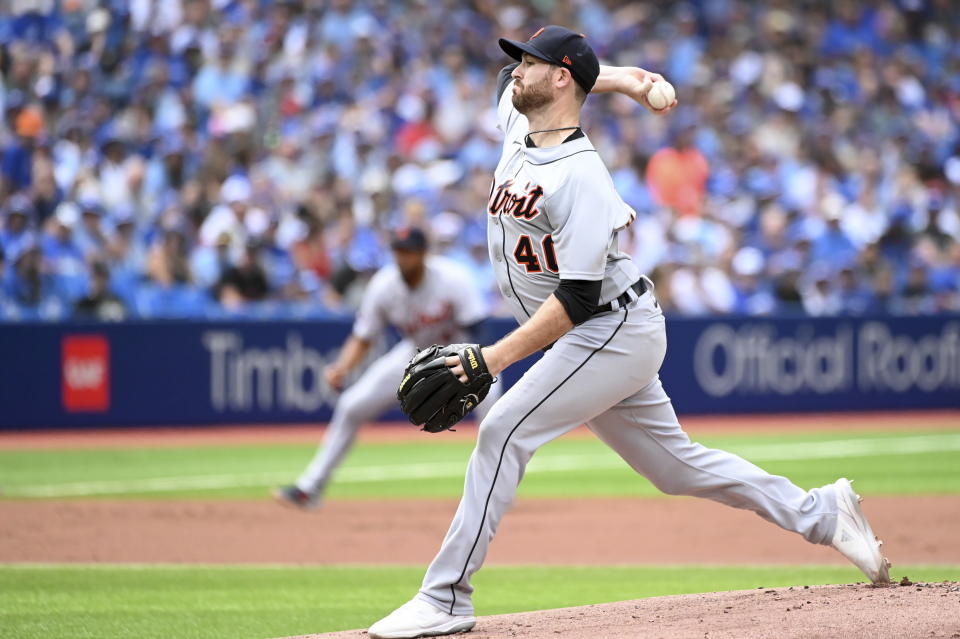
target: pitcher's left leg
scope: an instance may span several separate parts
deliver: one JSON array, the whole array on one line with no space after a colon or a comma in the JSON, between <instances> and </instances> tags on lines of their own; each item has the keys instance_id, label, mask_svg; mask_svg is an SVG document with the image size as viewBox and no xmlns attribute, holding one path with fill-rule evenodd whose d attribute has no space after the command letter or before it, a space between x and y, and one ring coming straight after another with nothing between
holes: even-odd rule
<instances>
[{"instance_id":1,"label":"pitcher's left leg","mask_svg":"<svg viewBox=\"0 0 960 639\"><path fill-rule=\"evenodd\" d=\"M644 389L591 421L588 426L638 472L646 477L660 490L668 494L704 497L733 507L750 510L786 529L800 534L813 543L828 544L832 542L837 520L837 494L833 484L807 491L797 486L787 478L769 473L737 455L692 442L681 428L669 399L657 377Z\"/></svg>"},{"instance_id":2,"label":"pitcher's left leg","mask_svg":"<svg viewBox=\"0 0 960 639\"><path fill-rule=\"evenodd\" d=\"M589 427L604 441L613 448L638 472L646 476L662 491L671 494L705 497L734 507L751 510L785 529L799 533L810 542L832 546L854 564L874 583L888 583L890 563L880 553L881 544L859 506L859 499L847 479L842 478L831 484L805 491L784 477L773 475L734 454L693 443L680 427L668 398L657 379L646 388L590 422Z\"/></svg>"}]
</instances>

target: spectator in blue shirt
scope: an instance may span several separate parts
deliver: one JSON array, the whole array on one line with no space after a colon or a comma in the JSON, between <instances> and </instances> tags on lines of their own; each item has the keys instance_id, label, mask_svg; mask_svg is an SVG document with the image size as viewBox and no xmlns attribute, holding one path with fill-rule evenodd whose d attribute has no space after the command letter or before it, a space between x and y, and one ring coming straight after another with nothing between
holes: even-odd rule
<instances>
[{"instance_id":1,"label":"spectator in blue shirt","mask_svg":"<svg viewBox=\"0 0 960 639\"><path fill-rule=\"evenodd\" d=\"M107 237L102 222L104 211L99 201L92 198L84 198L77 203L81 213L80 222L74 229L74 235L76 243L86 258L96 257L104 254L107 244Z\"/></svg>"},{"instance_id":2,"label":"spectator in blue shirt","mask_svg":"<svg viewBox=\"0 0 960 639\"><path fill-rule=\"evenodd\" d=\"M235 48L230 44L221 41L214 59L207 61L196 76L192 86L195 100L198 104L207 109L219 103L228 104L240 100L244 95L249 84L249 78L236 70L234 62Z\"/></svg>"},{"instance_id":3,"label":"spectator in blue shirt","mask_svg":"<svg viewBox=\"0 0 960 639\"><path fill-rule=\"evenodd\" d=\"M33 236L32 231L34 211L32 204L27 196L19 193L10 197L0 211L3 215L3 224L0 228L0 247L4 248L8 256L18 252L21 244L32 240Z\"/></svg>"},{"instance_id":4,"label":"spectator in blue shirt","mask_svg":"<svg viewBox=\"0 0 960 639\"><path fill-rule=\"evenodd\" d=\"M840 218L839 211L832 211L828 213L826 226L821 234L813 240L812 246L811 257L815 262L823 262L829 264L835 268L842 268L854 263L858 252L853 242L840 226Z\"/></svg>"},{"instance_id":5,"label":"spectator in blue shirt","mask_svg":"<svg viewBox=\"0 0 960 639\"><path fill-rule=\"evenodd\" d=\"M55 286L49 273L44 272L41 250L33 238L20 244L9 256L11 271L7 278L7 292L12 301L23 307L38 307L43 302L55 294Z\"/></svg>"},{"instance_id":6,"label":"spectator in blue shirt","mask_svg":"<svg viewBox=\"0 0 960 639\"><path fill-rule=\"evenodd\" d=\"M45 261L54 272L64 274L77 274L85 272L86 268L83 254L74 238L73 229L79 223L80 215L79 208L71 202L60 204L53 219L49 220L45 227L41 246Z\"/></svg>"},{"instance_id":7,"label":"spectator in blue shirt","mask_svg":"<svg viewBox=\"0 0 960 639\"><path fill-rule=\"evenodd\" d=\"M875 307L875 295L870 289L868 280L862 280L852 267L848 266L841 269L837 276L837 290L839 295L840 313L846 315L863 315Z\"/></svg>"}]
</instances>

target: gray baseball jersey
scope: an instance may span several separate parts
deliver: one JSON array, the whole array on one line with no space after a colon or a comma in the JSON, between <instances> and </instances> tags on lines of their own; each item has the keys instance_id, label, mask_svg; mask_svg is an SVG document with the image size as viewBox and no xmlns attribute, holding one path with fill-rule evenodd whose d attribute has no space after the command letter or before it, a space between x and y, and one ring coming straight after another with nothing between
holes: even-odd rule
<instances>
[{"instance_id":1,"label":"gray baseball jersey","mask_svg":"<svg viewBox=\"0 0 960 639\"><path fill-rule=\"evenodd\" d=\"M396 265L388 265L379 270L371 280L367 288L353 328L353 335L366 340L371 340L380 335L387 325L394 325L403 336L417 346L462 342L468 337L461 328L480 322L487 315L482 297L466 271L456 262L440 256L428 256L425 263L426 271L422 282L412 290L405 284Z\"/></svg>"},{"instance_id":2,"label":"gray baseball jersey","mask_svg":"<svg viewBox=\"0 0 960 639\"><path fill-rule=\"evenodd\" d=\"M681 427L657 374L667 349L664 317L654 298L652 284L645 280L645 292L614 311L596 314L568 331L494 404L480 426L477 443L466 472L463 498L440 550L427 571L417 598L453 615L473 615L471 576L481 567L502 515L509 509L529 459L539 447L584 423L636 470L666 493L701 496L753 512L816 543L829 543L837 527L837 493L833 484L808 491L733 454L692 443ZM569 138L558 146L542 149L526 147L524 137L528 130L527 120L513 108L509 83L499 101L498 116L506 137L489 202L489 246L499 285L519 322L525 322L564 279L602 280L600 304L617 298L640 276L634 264L617 250L617 232L632 220L633 213L621 200L588 138Z\"/></svg>"},{"instance_id":3,"label":"gray baseball jersey","mask_svg":"<svg viewBox=\"0 0 960 639\"><path fill-rule=\"evenodd\" d=\"M498 285L516 319L523 324L558 286L560 279L602 281L600 305L614 300L639 278L640 273L627 255L618 249L618 232L632 222L636 214L617 194L612 179L594 147L586 135L551 148L526 147L525 137L529 131L528 118L513 109L510 83L503 92L497 109L498 125L505 133L505 141L488 202L488 247Z\"/></svg>"}]
</instances>

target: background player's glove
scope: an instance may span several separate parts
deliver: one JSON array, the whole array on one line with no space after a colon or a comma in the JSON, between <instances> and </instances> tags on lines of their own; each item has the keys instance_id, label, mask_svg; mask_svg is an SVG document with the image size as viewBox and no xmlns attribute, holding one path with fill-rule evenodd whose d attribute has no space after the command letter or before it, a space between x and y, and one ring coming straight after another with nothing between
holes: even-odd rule
<instances>
[{"instance_id":1,"label":"background player's glove","mask_svg":"<svg viewBox=\"0 0 960 639\"><path fill-rule=\"evenodd\" d=\"M490 374L482 355L480 344L453 344L444 347L433 345L417 353L407 365L397 393L403 411L414 425L423 425L423 430L434 433L449 429L463 418L485 398L494 380ZM452 356L458 357L468 379L466 383L461 382L446 364L445 359Z\"/></svg>"}]
</instances>

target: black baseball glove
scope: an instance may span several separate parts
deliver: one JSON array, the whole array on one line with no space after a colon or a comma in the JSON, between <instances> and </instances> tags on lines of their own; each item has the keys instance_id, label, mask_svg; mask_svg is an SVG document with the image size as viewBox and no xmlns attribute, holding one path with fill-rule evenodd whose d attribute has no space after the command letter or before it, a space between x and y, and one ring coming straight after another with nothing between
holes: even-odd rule
<instances>
[{"instance_id":1,"label":"black baseball glove","mask_svg":"<svg viewBox=\"0 0 960 639\"><path fill-rule=\"evenodd\" d=\"M462 419L485 398L494 380L490 374L482 355L480 344L453 344L444 347L433 345L417 353L408 364L397 392L403 411L414 425L423 425L423 430L434 433L449 429ZM461 382L444 361L449 356L458 356L468 379L466 383Z\"/></svg>"}]
</instances>

